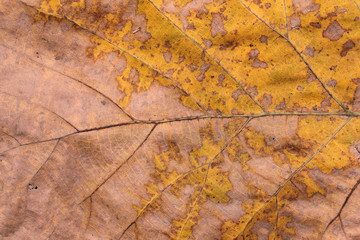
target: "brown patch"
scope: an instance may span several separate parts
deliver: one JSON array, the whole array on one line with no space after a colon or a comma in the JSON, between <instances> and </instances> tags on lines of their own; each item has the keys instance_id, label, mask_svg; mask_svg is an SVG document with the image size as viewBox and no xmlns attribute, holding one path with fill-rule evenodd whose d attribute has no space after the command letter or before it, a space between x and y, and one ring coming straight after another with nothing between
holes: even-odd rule
<instances>
[{"instance_id":1,"label":"brown patch","mask_svg":"<svg viewBox=\"0 0 360 240\"><path fill-rule=\"evenodd\" d=\"M348 51L350 51L354 46L355 48L355 44L352 40L348 40L347 42L343 44L341 53L340 54L341 57L345 57L347 55Z\"/></svg>"},{"instance_id":2,"label":"brown patch","mask_svg":"<svg viewBox=\"0 0 360 240\"><path fill-rule=\"evenodd\" d=\"M257 96L258 95L257 86L253 86L255 87L250 87L247 89L250 94L254 96Z\"/></svg>"},{"instance_id":3,"label":"brown patch","mask_svg":"<svg viewBox=\"0 0 360 240\"><path fill-rule=\"evenodd\" d=\"M232 98L236 100L237 101L239 96L241 95L242 91L239 89L235 91L232 93Z\"/></svg>"},{"instance_id":4,"label":"brown patch","mask_svg":"<svg viewBox=\"0 0 360 240\"><path fill-rule=\"evenodd\" d=\"M220 45L220 50L226 50L226 49L231 47L231 50L235 49L239 44L239 43L233 40L229 41L224 42L226 43Z\"/></svg>"},{"instance_id":5,"label":"brown patch","mask_svg":"<svg viewBox=\"0 0 360 240\"><path fill-rule=\"evenodd\" d=\"M318 11L320 7L320 4L314 4L314 1L312 0L292 0L294 10L296 11L294 12L300 12L305 15L309 13L310 12Z\"/></svg>"},{"instance_id":6,"label":"brown patch","mask_svg":"<svg viewBox=\"0 0 360 240\"><path fill-rule=\"evenodd\" d=\"M206 71L210 68L211 64L209 63L205 63L200 67L200 71L201 73L197 78L198 81L202 81L205 77L205 75Z\"/></svg>"},{"instance_id":7,"label":"brown patch","mask_svg":"<svg viewBox=\"0 0 360 240\"><path fill-rule=\"evenodd\" d=\"M257 5L259 5L263 2L260 0L251 0L251 2Z\"/></svg>"},{"instance_id":8,"label":"brown patch","mask_svg":"<svg viewBox=\"0 0 360 240\"><path fill-rule=\"evenodd\" d=\"M188 25L187 30L196 30L195 25L192 23Z\"/></svg>"},{"instance_id":9,"label":"brown patch","mask_svg":"<svg viewBox=\"0 0 360 240\"><path fill-rule=\"evenodd\" d=\"M181 16L180 19L183 24L183 29L186 30L193 28L192 24L188 22L188 17L190 17L192 13L196 13L196 18L201 18L203 14L208 14L209 10L207 8L205 4L207 4L211 2L207 0L202 0L200 1L188 1L188 2L184 7L180 9L176 6L175 5L173 1L165 1L163 5L162 4L163 9L169 12L176 12ZM136 5L138 4L133 4Z\"/></svg>"},{"instance_id":10,"label":"brown patch","mask_svg":"<svg viewBox=\"0 0 360 240\"><path fill-rule=\"evenodd\" d=\"M270 235L271 232L274 228L274 226L270 223L266 221L262 220L260 220L256 222L251 229L251 232L256 233L257 239L270 239L271 236Z\"/></svg>"},{"instance_id":11,"label":"brown patch","mask_svg":"<svg viewBox=\"0 0 360 240\"><path fill-rule=\"evenodd\" d=\"M311 48L308 46L307 46L304 52L305 55L309 56L314 57L314 53L315 49L314 47L312 48Z\"/></svg>"},{"instance_id":12,"label":"brown patch","mask_svg":"<svg viewBox=\"0 0 360 240\"><path fill-rule=\"evenodd\" d=\"M182 63L185 59L185 57L183 56L179 56L178 60L179 61L175 63L179 64Z\"/></svg>"},{"instance_id":13,"label":"brown patch","mask_svg":"<svg viewBox=\"0 0 360 240\"><path fill-rule=\"evenodd\" d=\"M346 30L342 28L340 24L335 20L328 26L326 30L323 31L323 37L326 38L327 38L332 41L336 41L340 39L343 35Z\"/></svg>"},{"instance_id":14,"label":"brown patch","mask_svg":"<svg viewBox=\"0 0 360 240\"><path fill-rule=\"evenodd\" d=\"M324 99L321 103L321 107L322 109L326 109L326 108L331 106L330 97L328 97Z\"/></svg>"},{"instance_id":15,"label":"brown patch","mask_svg":"<svg viewBox=\"0 0 360 240\"><path fill-rule=\"evenodd\" d=\"M348 11L345 9L339 9L338 6L335 6L335 9L337 13L344 13Z\"/></svg>"},{"instance_id":16,"label":"brown patch","mask_svg":"<svg viewBox=\"0 0 360 240\"><path fill-rule=\"evenodd\" d=\"M263 96L263 97L260 101L261 104L265 109L272 104L272 98L274 98L270 95L265 93Z\"/></svg>"},{"instance_id":17,"label":"brown patch","mask_svg":"<svg viewBox=\"0 0 360 240\"><path fill-rule=\"evenodd\" d=\"M256 58L253 63L252 66L254 68L261 68L266 69L268 67L267 63L260 60Z\"/></svg>"},{"instance_id":18,"label":"brown patch","mask_svg":"<svg viewBox=\"0 0 360 240\"><path fill-rule=\"evenodd\" d=\"M331 87L335 87L337 85L337 81L333 79L332 80L328 82L327 86Z\"/></svg>"},{"instance_id":19,"label":"brown patch","mask_svg":"<svg viewBox=\"0 0 360 240\"><path fill-rule=\"evenodd\" d=\"M172 57L172 53L170 52L163 52L163 56L166 62L169 63L170 63Z\"/></svg>"},{"instance_id":20,"label":"brown patch","mask_svg":"<svg viewBox=\"0 0 360 240\"><path fill-rule=\"evenodd\" d=\"M308 75L307 82L310 83L315 80L315 76L309 71L311 70L308 70Z\"/></svg>"},{"instance_id":21,"label":"brown patch","mask_svg":"<svg viewBox=\"0 0 360 240\"><path fill-rule=\"evenodd\" d=\"M256 58L259 54L260 52L257 48L255 49L250 50L249 54L248 52L249 58L249 60L252 59Z\"/></svg>"},{"instance_id":22,"label":"brown patch","mask_svg":"<svg viewBox=\"0 0 360 240\"><path fill-rule=\"evenodd\" d=\"M284 99L277 107L276 105L276 110L284 110L286 108L285 101Z\"/></svg>"},{"instance_id":23,"label":"brown patch","mask_svg":"<svg viewBox=\"0 0 360 240\"><path fill-rule=\"evenodd\" d=\"M262 43L266 43L264 44L268 45L268 37L264 35L263 34L260 38L260 42Z\"/></svg>"},{"instance_id":24,"label":"brown patch","mask_svg":"<svg viewBox=\"0 0 360 240\"><path fill-rule=\"evenodd\" d=\"M293 29L299 29L301 26L301 22L299 17L297 16L291 16L289 23L290 28Z\"/></svg>"},{"instance_id":25,"label":"brown patch","mask_svg":"<svg viewBox=\"0 0 360 240\"><path fill-rule=\"evenodd\" d=\"M222 85L224 78L225 80L225 75L221 74L218 76L218 82L217 86L223 86L223 83Z\"/></svg>"},{"instance_id":26,"label":"brown patch","mask_svg":"<svg viewBox=\"0 0 360 240\"><path fill-rule=\"evenodd\" d=\"M192 72L196 71L199 67L196 65L191 63L188 67L190 68L191 72Z\"/></svg>"},{"instance_id":27,"label":"brown patch","mask_svg":"<svg viewBox=\"0 0 360 240\"><path fill-rule=\"evenodd\" d=\"M219 13L214 13L212 14L211 31L211 35L213 38L217 36L219 34L224 36L227 32L224 28L223 21L223 14Z\"/></svg>"},{"instance_id":28,"label":"brown patch","mask_svg":"<svg viewBox=\"0 0 360 240\"><path fill-rule=\"evenodd\" d=\"M164 46L165 47L170 49L171 47L172 49L172 46L169 40L166 40Z\"/></svg>"},{"instance_id":29,"label":"brown patch","mask_svg":"<svg viewBox=\"0 0 360 240\"><path fill-rule=\"evenodd\" d=\"M269 3L265 3L266 10L267 8L268 10L271 6L271 4Z\"/></svg>"}]
</instances>

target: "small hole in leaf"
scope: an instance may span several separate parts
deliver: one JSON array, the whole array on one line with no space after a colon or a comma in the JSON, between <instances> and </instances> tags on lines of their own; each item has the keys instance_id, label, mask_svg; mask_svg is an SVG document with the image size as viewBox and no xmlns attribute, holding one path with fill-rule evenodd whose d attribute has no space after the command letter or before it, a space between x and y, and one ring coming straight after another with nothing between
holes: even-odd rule
<instances>
[{"instance_id":1,"label":"small hole in leaf","mask_svg":"<svg viewBox=\"0 0 360 240\"><path fill-rule=\"evenodd\" d=\"M31 190L34 189L38 189L38 187L31 184L28 184L28 188Z\"/></svg>"}]
</instances>

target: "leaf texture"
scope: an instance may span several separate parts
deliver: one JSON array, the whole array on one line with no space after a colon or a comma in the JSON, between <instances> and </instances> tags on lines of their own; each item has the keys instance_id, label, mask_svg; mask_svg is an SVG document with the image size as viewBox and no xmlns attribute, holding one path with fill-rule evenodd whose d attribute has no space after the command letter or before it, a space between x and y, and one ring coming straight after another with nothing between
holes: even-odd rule
<instances>
[{"instance_id":1,"label":"leaf texture","mask_svg":"<svg viewBox=\"0 0 360 240\"><path fill-rule=\"evenodd\" d=\"M285 239L360 239L360 187L360 70L360 6L358 0L215 0L1 0L0 5L0 203L0 239Z\"/></svg>"}]
</instances>

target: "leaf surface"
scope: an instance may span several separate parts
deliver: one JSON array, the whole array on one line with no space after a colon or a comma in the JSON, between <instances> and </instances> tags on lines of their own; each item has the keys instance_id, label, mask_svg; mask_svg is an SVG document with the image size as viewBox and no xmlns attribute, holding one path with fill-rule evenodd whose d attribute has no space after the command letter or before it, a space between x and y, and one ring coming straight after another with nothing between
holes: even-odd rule
<instances>
[{"instance_id":1,"label":"leaf surface","mask_svg":"<svg viewBox=\"0 0 360 240\"><path fill-rule=\"evenodd\" d=\"M0 4L0 160L0 237L5 239L360 239L360 206L358 201L360 177L360 73L358 69L360 58L360 7L357 0L338 1L334 0L238 0L218 1L196 0L113 0L2 0Z\"/></svg>"}]
</instances>

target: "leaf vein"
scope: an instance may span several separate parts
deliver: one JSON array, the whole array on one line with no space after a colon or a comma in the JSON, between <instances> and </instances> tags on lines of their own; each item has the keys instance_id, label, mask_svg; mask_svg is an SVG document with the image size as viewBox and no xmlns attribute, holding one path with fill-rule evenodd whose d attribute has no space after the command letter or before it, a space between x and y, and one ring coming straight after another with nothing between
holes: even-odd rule
<instances>
[{"instance_id":1,"label":"leaf vein","mask_svg":"<svg viewBox=\"0 0 360 240\"><path fill-rule=\"evenodd\" d=\"M277 197L278 194L284 187L288 182L291 182L292 178L306 166L321 150L325 148L332 139L349 123L352 118L353 117L349 117L330 137L313 155L298 168L283 182L272 196L267 200L264 203L252 216L245 226L243 230L234 238L234 240L238 238L242 233L244 233L247 228L252 221L261 210L275 197Z\"/></svg>"},{"instance_id":2,"label":"leaf vein","mask_svg":"<svg viewBox=\"0 0 360 240\"><path fill-rule=\"evenodd\" d=\"M266 111L257 100L253 98L253 97L244 87L225 67L217 60L204 48L194 39L191 37L176 24L164 13L150 0L148 0L154 7L158 12L159 12L171 23L184 35L189 39L198 47L205 53L206 53L209 58L214 61L217 65L221 67L224 72L230 76L251 99L253 102L261 108L263 112L267 112Z\"/></svg>"},{"instance_id":3,"label":"leaf vein","mask_svg":"<svg viewBox=\"0 0 360 240\"><path fill-rule=\"evenodd\" d=\"M305 64L307 67L315 77L322 86L324 89L337 104L346 112L349 110L333 95L333 94L327 87L314 70L310 64L304 57L301 53L292 42L290 39L282 34L274 28L272 27L268 24L254 12L247 6L244 4L243 0L239 0L242 5L252 14L258 19L265 25L280 36L286 40Z\"/></svg>"}]
</instances>

